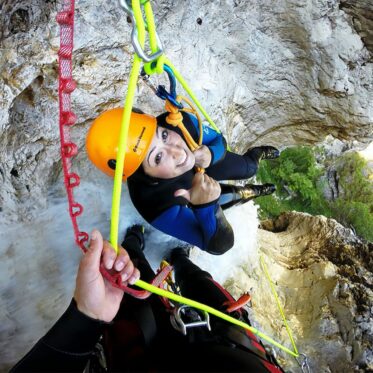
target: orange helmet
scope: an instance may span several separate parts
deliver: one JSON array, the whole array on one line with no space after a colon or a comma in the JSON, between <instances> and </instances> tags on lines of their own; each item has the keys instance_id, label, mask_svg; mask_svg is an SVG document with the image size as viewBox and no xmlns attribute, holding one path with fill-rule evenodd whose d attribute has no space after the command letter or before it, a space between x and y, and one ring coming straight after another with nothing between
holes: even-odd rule
<instances>
[{"instance_id":1,"label":"orange helmet","mask_svg":"<svg viewBox=\"0 0 373 373\"><path fill-rule=\"evenodd\" d=\"M123 108L115 108L107 111L98 116L94 121L88 133L86 141L86 145L88 156L91 161L95 166L108 175L114 177L119 138L123 112ZM125 180L137 170L145 157L157 127L157 122L155 117L149 115L132 112L129 125L128 138L123 174L123 180Z\"/></svg>"}]
</instances>

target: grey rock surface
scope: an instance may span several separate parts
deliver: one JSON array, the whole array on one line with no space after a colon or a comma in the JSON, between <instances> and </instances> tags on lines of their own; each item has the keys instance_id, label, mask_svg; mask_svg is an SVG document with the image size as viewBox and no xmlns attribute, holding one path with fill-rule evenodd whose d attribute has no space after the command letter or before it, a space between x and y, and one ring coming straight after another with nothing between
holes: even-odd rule
<instances>
[{"instance_id":1,"label":"grey rock surface","mask_svg":"<svg viewBox=\"0 0 373 373\"><path fill-rule=\"evenodd\" d=\"M367 1L244 1L221 1L157 1L154 5L159 34L169 57L180 70L210 114L226 135L233 149L240 152L255 144L269 143L279 146L320 142L328 133L339 139L356 139L362 143L372 140L373 65L370 48L372 37L370 31L371 4ZM58 28L55 20L57 1L1 1L1 36L0 125L1 183L0 202L6 222L31 219L38 208L45 207L45 193L60 171L57 119L57 74L56 53L59 47ZM73 93L73 107L79 117L74 133L80 148L84 143L85 134L91 120L106 108L122 105L131 62L132 50L130 43L131 26L115 0L94 4L85 0L77 2L74 59L74 76L79 88ZM160 113L163 104L144 85L140 83L136 105L151 113ZM85 160L79 166L82 173L88 167ZM361 19L359 28L354 24Z\"/></svg>"},{"instance_id":2,"label":"grey rock surface","mask_svg":"<svg viewBox=\"0 0 373 373\"><path fill-rule=\"evenodd\" d=\"M373 105L372 20L372 3L368 0L347 1L329 0L234 0L204 1L160 0L153 2L159 32L168 56L179 69L209 113L226 136L233 150L242 152L252 145L269 144L280 146L319 143L329 134L340 140L356 140L365 144L372 140ZM1 302L0 315L2 323L0 369L6 369L45 331L62 311L69 297L78 256L69 254L72 246L71 229L63 202L58 123L57 76L58 26L55 21L58 0L0 1L0 212ZM81 185L80 199L91 207L88 225L93 228L100 221L108 224L110 205L98 202L109 199L110 188L97 181L99 176L89 163L84 152L85 135L92 120L105 109L123 105L133 52L130 42L131 27L116 0L97 2L79 0L76 5L73 75L79 86L73 94L73 108L79 119L71 134L82 152L74 161L74 167L86 182ZM135 104L146 112L157 114L163 110L162 102L140 81ZM40 284L44 299L32 300ZM154 77L154 82L166 83L165 77ZM22 310L27 304L33 311ZM361 325L367 325L364 315ZM357 279L364 275L356 272Z\"/></svg>"}]
</instances>

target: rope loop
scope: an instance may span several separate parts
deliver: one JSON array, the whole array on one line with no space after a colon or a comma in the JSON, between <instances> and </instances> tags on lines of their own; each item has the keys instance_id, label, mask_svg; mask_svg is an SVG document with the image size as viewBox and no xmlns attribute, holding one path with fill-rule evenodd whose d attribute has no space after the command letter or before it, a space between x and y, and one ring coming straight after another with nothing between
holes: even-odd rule
<instances>
[{"instance_id":1,"label":"rope loop","mask_svg":"<svg viewBox=\"0 0 373 373\"><path fill-rule=\"evenodd\" d=\"M72 173L67 176L68 184L69 187L72 188L76 187L80 185L80 178L77 173Z\"/></svg>"},{"instance_id":2,"label":"rope loop","mask_svg":"<svg viewBox=\"0 0 373 373\"><path fill-rule=\"evenodd\" d=\"M72 217L77 217L83 213L83 206L81 204L77 203L72 203L70 207L70 213Z\"/></svg>"},{"instance_id":3,"label":"rope loop","mask_svg":"<svg viewBox=\"0 0 373 373\"><path fill-rule=\"evenodd\" d=\"M89 236L86 232L80 231L77 236L78 243L81 248L83 248L84 253L85 251L85 245L88 241L89 240Z\"/></svg>"},{"instance_id":4,"label":"rope loop","mask_svg":"<svg viewBox=\"0 0 373 373\"><path fill-rule=\"evenodd\" d=\"M71 142L72 143L65 143L62 147L62 151L64 156L68 158L70 158L76 156L78 152L78 148L76 144Z\"/></svg>"},{"instance_id":5,"label":"rope loop","mask_svg":"<svg viewBox=\"0 0 373 373\"><path fill-rule=\"evenodd\" d=\"M66 111L68 112L63 112L61 113L61 117L62 125L71 126L75 124L77 120L77 119L76 115L72 112L70 111Z\"/></svg>"},{"instance_id":6,"label":"rope loop","mask_svg":"<svg viewBox=\"0 0 373 373\"><path fill-rule=\"evenodd\" d=\"M162 74L164 71L164 66L166 59L166 57L163 53L156 61L156 73L158 74Z\"/></svg>"},{"instance_id":7,"label":"rope loop","mask_svg":"<svg viewBox=\"0 0 373 373\"><path fill-rule=\"evenodd\" d=\"M183 119L182 113L179 110L179 109L168 100L166 100L165 103L165 110L169 113L166 118L166 122L171 125L175 127L181 127Z\"/></svg>"},{"instance_id":8,"label":"rope loop","mask_svg":"<svg viewBox=\"0 0 373 373\"><path fill-rule=\"evenodd\" d=\"M163 53L157 60L146 63L145 63L143 67L146 74L148 75L159 74L159 75L163 73L164 71L164 65L166 61L166 57Z\"/></svg>"}]
</instances>

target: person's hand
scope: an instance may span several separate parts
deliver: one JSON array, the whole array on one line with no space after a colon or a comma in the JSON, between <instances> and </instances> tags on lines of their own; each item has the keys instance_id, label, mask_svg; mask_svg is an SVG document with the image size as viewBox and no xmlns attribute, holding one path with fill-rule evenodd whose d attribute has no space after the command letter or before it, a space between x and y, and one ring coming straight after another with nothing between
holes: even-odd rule
<instances>
[{"instance_id":1,"label":"person's hand","mask_svg":"<svg viewBox=\"0 0 373 373\"><path fill-rule=\"evenodd\" d=\"M221 193L221 188L219 183L212 178L205 174L198 172L194 175L192 183L192 188L188 190L182 189L177 190L174 194L175 197L181 196L188 200L191 204L195 205L199 205L208 203L218 199Z\"/></svg>"},{"instance_id":2,"label":"person's hand","mask_svg":"<svg viewBox=\"0 0 373 373\"><path fill-rule=\"evenodd\" d=\"M210 151L208 147L204 145L201 145L198 149L193 152L193 153L195 157L195 166L202 168L206 168L209 167L212 159L212 156Z\"/></svg>"},{"instance_id":3,"label":"person's hand","mask_svg":"<svg viewBox=\"0 0 373 373\"><path fill-rule=\"evenodd\" d=\"M74 294L74 298L80 311L89 317L107 322L111 322L117 313L123 296L123 291L112 286L100 273L100 264L101 260L106 269L112 272L119 272L122 278L123 284L133 284L140 278L140 272L134 266L127 252L121 247L117 257L115 251L107 241L103 241L102 234L95 229L92 233L89 249L82 258L79 267L76 280L76 288Z\"/></svg>"}]
</instances>

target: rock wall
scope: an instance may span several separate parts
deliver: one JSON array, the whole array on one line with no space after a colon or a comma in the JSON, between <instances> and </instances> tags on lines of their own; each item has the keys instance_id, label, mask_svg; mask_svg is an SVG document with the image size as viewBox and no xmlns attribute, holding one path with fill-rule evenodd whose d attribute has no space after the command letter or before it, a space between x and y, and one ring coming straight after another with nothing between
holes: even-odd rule
<instances>
[{"instance_id":1,"label":"rock wall","mask_svg":"<svg viewBox=\"0 0 373 373\"><path fill-rule=\"evenodd\" d=\"M359 1L347 0L341 0L339 7L348 14L351 15L350 21L355 29L361 37L362 41L370 52L373 52L373 3L368 0Z\"/></svg>"},{"instance_id":2,"label":"rock wall","mask_svg":"<svg viewBox=\"0 0 373 373\"><path fill-rule=\"evenodd\" d=\"M153 3L160 36L166 48L166 53L183 74L212 117L225 134L233 149L240 152L255 144L268 143L279 146L317 143L329 134L341 140L371 141L372 132L373 67L372 60L371 3L367 0L350 1L324 0L235 0L203 1L160 0ZM55 19L58 4L57 0L0 0L0 233L1 282L0 289L2 300L0 312L2 327L0 369L14 362L37 337L41 331L46 330L65 305L70 295L78 254L71 255L71 227L67 219L64 194L61 190L61 169L58 138L57 65L56 55L59 47L58 29ZM105 109L122 105L126 89L133 51L130 41L131 27L116 0L95 3L85 0L79 0L76 5L74 63L74 77L79 87L73 94L73 107L79 120L73 129L73 137L83 151L85 134L92 119ZM91 214L83 218L88 231L99 223L108 225L109 205L100 204L111 191L98 182L98 176L82 151L73 163L84 181L80 194L81 201L88 203ZM162 104L143 83L139 83L136 105L149 113L162 112ZM325 295L334 285L333 275L320 275L322 286L319 291ZM45 296L32 304L31 295L39 286ZM324 271L342 276L336 262ZM341 356L353 366L360 363L343 352ZM300 317L297 328L307 334L307 326ZM165 83L164 77L154 77L154 82ZM340 301L335 298L334 310ZM356 278L364 276L357 271Z\"/></svg>"},{"instance_id":3,"label":"rock wall","mask_svg":"<svg viewBox=\"0 0 373 373\"><path fill-rule=\"evenodd\" d=\"M154 3L159 34L164 43L167 54L184 75L213 118L226 135L233 149L243 151L253 144L270 143L280 146L320 142L328 133L339 139L355 139L366 142L371 140L372 126L373 76L371 48L371 5L369 1L304 0L300 1L237 1L177 1L163 0ZM58 28L55 21L57 1L16 1L2 0L1 6L0 154L0 205L2 209L2 223L32 219L40 208L46 207L46 191L60 171L58 144L56 81L57 75L56 53L58 49ZM125 94L133 49L130 43L131 26L115 0L96 5L84 0L77 2L74 60L74 76L79 86L73 95L74 109L79 118L74 133L80 147L83 146L85 134L91 120L106 108L121 105ZM162 109L161 102L141 83L136 104L151 113L159 113ZM85 157L78 165L82 174L88 166Z\"/></svg>"},{"instance_id":4,"label":"rock wall","mask_svg":"<svg viewBox=\"0 0 373 373\"><path fill-rule=\"evenodd\" d=\"M313 372L367 372L373 369L372 331L373 327L373 283L372 279L373 257L373 245L362 241L350 230L343 227L334 220L323 217L293 212L283 213L277 220L262 222L258 237L258 246L262 255L279 296L299 351L307 355ZM257 326L291 349L291 344L266 277L259 263L253 263L250 257L247 262L242 264L240 272L227 282L231 291L237 295L251 287L253 296L251 313ZM283 354L278 354L286 368L298 370L296 362Z\"/></svg>"}]
</instances>

